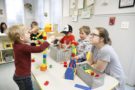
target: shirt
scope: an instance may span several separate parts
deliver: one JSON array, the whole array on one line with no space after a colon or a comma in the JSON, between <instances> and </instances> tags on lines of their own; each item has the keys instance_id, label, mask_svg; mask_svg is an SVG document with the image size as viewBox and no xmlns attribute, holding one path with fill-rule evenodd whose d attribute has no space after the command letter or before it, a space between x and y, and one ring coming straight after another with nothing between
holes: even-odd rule
<instances>
[{"instance_id":1,"label":"shirt","mask_svg":"<svg viewBox=\"0 0 135 90\"><path fill-rule=\"evenodd\" d=\"M18 43L14 43L13 46L14 56L15 62L14 60L15 66L15 75L18 76L26 76L31 75L31 53L36 53L41 52L49 46L49 43L47 42L45 42L39 46L31 46L26 44Z\"/></svg>"},{"instance_id":2,"label":"shirt","mask_svg":"<svg viewBox=\"0 0 135 90\"><path fill-rule=\"evenodd\" d=\"M73 35L67 36L67 35L63 37L60 41L62 44L66 43L67 45L71 43L73 41L75 41L75 37Z\"/></svg>"},{"instance_id":3,"label":"shirt","mask_svg":"<svg viewBox=\"0 0 135 90\"><path fill-rule=\"evenodd\" d=\"M86 53L91 50L92 45L90 43L87 39L81 40L80 38L78 41L77 51L77 55L79 58L80 59L86 59Z\"/></svg>"},{"instance_id":4,"label":"shirt","mask_svg":"<svg viewBox=\"0 0 135 90\"><path fill-rule=\"evenodd\" d=\"M119 80L120 85L116 88L118 89L115 89L115 90L119 89L117 90L124 90L124 83L125 85L124 81L124 77L125 77L123 69L121 65L118 57L114 50L110 45L107 44L105 45L100 49L95 48L97 47L92 47L92 51L94 60L96 62L98 60L102 60L108 62L108 64L104 72L109 75L116 78L118 80Z\"/></svg>"}]
</instances>

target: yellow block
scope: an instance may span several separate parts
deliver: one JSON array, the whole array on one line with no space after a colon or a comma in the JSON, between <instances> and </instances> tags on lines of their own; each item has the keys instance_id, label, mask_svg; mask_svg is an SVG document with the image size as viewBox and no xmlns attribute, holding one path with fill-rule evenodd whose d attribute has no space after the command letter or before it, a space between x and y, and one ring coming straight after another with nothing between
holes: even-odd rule
<instances>
[{"instance_id":1,"label":"yellow block","mask_svg":"<svg viewBox=\"0 0 135 90\"><path fill-rule=\"evenodd\" d=\"M89 69L84 71L87 73L89 74L93 71Z\"/></svg>"},{"instance_id":2,"label":"yellow block","mask_svg":"<svg viewBox=\"0 0 135 90\"><path fill-rule=\"evenodd\" d=\"M87 52L86 57L87 60L90 60L91 56L91 52Z\"/></svg>"},{"instance_id":3,"label":"yellow block","mask_svg":"<svg viewBox=\"0 0 135 90\"><path fill-rule=\"evenodd\" d=\"M40 67L41 72L42 71L46 71L47 69L47 65L46 64L42 64Z\"/></svg>"}]
</instances>

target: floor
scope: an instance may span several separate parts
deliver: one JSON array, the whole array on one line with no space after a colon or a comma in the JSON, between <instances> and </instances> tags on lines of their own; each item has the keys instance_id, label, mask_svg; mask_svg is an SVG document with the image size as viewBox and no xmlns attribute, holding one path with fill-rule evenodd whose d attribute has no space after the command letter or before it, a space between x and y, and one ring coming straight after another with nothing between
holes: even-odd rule
<instances>
[{"instance_id":1,"label":"floor","mask_svg":"<svg viewBox=\"0 0 135 90\"><path fill-rule=\"evenodd\" d=\"M14 82L12 78L15 68L13 63L10 63L6 64L1 64L0 67L0 90L19 90L17 86ZM37 84L34 79L35 78L32 79L33 81L34 90L40 90ZM126 85L126 90L135 90L135 87L132 87L128 85Z\"/></svg>"}]
</instances>

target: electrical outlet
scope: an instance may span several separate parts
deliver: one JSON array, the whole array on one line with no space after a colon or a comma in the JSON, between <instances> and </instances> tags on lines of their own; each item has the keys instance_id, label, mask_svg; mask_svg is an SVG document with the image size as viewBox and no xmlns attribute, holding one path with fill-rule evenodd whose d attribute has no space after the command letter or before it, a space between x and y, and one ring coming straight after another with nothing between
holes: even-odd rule
<instances>
[{"instance_id":1,"label":"electrical outlet","mask_svg":"<svg viewBox=\"0 0 135 90\"><path fill-rule=\"evenodd\" d=\"M129 27L129 22L127 21L125 21L121 23L121 28L124 29L128 29Z\"/></svg>"}]
</instances>

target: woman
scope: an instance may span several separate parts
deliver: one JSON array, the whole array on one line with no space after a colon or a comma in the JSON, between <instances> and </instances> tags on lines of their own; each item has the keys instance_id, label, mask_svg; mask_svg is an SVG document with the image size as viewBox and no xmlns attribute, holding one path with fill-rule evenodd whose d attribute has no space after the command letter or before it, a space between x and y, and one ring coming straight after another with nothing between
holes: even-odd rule
<instances>
[{"instance_id":1,"label":"woman","mask_svg":"<svg viewBox=\"0 0 135 90\"><path fill-rule=\"evenodd\" d=\"M119 59L116 53L112 47L111 45L111 41L109 37L109 35L106 29L102 27L97 27L93 32L92 34L91 32L90 41L93 46L92 49L92 57L90 61L90 64L93 65L94 68L102 72L104 72L109 75L115 78L119 81L119 85L113 90L124 90L124 73L121 65L119 61Z\"/></svg>"}]
</instances>

